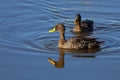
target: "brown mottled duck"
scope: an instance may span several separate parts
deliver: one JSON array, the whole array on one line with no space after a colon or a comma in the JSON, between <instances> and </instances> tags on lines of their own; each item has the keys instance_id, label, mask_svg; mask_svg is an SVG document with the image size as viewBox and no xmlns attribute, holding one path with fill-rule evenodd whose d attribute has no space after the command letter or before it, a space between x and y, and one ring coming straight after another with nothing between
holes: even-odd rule
<instances>
[{"instance_id":1,"label":"brown mottled duck","mask_svg":"<svg viewBox=\"0 0 120 80\"><path fill-rule=\"evenodd\" d=\"M51 30L48 31L51 32L58 31L60 34L60 38L58 44L58 48L69 49L81 49L88 48L92 48L96 46L98 46L103 42L96 41L96 39L92 37L76 38L71 38L68 40L65 39L65 34L64 36L65 30L65 26L62 24L58 24Z\"/></svg>"},{"instance_id":2,"label":"brown mottled duck","mask_svg":"<svg viewBox=\"0 0 120 80\"><path fill-rule=\"evenodd\" d=\"M94 22L91 20L86 19L86 20L81 21L81 15L79 14L77 14L74 22L75 25L73 29L73 32L89 32L93 31L93 26Z\"/></svg>"}]
</instances>

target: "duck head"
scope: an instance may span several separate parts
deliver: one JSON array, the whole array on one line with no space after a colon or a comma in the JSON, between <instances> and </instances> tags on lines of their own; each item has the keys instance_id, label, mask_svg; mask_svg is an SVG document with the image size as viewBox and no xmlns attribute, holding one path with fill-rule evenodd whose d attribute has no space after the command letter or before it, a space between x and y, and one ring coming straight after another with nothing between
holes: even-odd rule
<instances>
[{"instance_id":1,"label":"duck head","mask_svg":"<svg viewBox=\"0 0 120 80\"><path fill-rule=\"evenodd\" d=\"M58 24L51 30L49 30L49 32L53 32L58 31L60 33L64 33L65 31L65 26L64 25L59 23L60 24Z\"/></svg>"},{"instance_id":2,"label":"duck head","mask_svg":"<svg viewBox=\"0 0 120 80\"><path fill-rule=\"evenodd\" d=\"M74 22L75 25L80 25L81 23L81 15L79 14L77 14Z\"/></svg>"},{"instance_id":3,"label":"duck head","mask_svg":"<svg viewBox=\"0 0 120 80\"><path fill-rule=\"evenodd\" d=\"M79 14L77 14L74 22L75 25L73 29L73 32L81 32L82 31L81 24L81 15Z\"/></svg>"},{"instance_id":4,"label":"duck head","mask_svg":"<svg viewBox=\"0 0 120 80\"><path fill-rule=\"evenodd\" d=\"M59 23L60 24L58 24L51 30L49 30L49 32L53 32L58 31L60 33L60 37L59 41L65 41L65 34L64 36L65 30L65 26L64 25Z\"/></svg>"}]
</instances>

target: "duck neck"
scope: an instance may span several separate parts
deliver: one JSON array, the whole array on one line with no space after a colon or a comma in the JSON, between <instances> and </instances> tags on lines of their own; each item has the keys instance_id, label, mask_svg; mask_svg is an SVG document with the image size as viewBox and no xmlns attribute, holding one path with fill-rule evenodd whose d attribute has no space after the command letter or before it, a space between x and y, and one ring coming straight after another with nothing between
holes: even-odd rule
<instances>
[{"instance_id":1,"label":"duck neck","mask_svg":"<svg viewBox=\"0 0 120 80\"><path fill-rule=\"evenodd\" d=\"M65 37L64 32L61 32L60 35L60 41L65 41Z\"/></svg>"},{"instance_id":2,"label":"duck neck","mask_svg":"<svg viewBox=\"0 0 120 80\"><path fill-rule=\"evenodd\" d=\"M80 21L77 25L76 23L76 27L79 29L81 29L81 23Z\"/></svg>"},{"instance_id":3,"label":"duck neck","mask_svg":"<svg viewBox=\"0 0 120 80\"><path fill-rule=\"evenodd\" d=\"M81 32L82 30L81 23L81 19L77 19L77 22L75 22L75 26L73 31L77 32Z\"/></svg>"},{"instance_id":4,"label":"duck neck","mask_svg":"<svg viewBox=\"0 0 120 80\"><path fill-rule=\"evenodd\" d=\"M57 68L63 68L64 66L64 52L62 51L60 51L60 54L59 59L56 65Z\"/></svg>"},{"instance_id":5,"label":"duck neck","mask_svg":"<svg viewBox=\"0 0 120 80\"><path fill-rule=\"evenodd\" d=\"M81 32L82 31L81 24L81 23L77 24L76 23L74 30L75 31Z\"/></svg>"}]
</instances>

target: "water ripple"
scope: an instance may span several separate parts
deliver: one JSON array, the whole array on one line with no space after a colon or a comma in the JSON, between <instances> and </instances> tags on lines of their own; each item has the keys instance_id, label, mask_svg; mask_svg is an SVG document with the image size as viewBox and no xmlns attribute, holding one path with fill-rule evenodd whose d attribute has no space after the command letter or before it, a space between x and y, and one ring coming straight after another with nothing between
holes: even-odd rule
<instances>
[{"instance_id":1,"label":"water ripple","mask_svg":"<svg viewBox=\"0 0 120 80\"><path fill-rule=\"evenodd\" d=\"M82 15L82 19L86 19L86 18L94 20L95 24L94 25L94 30L93 34L90 35L100 39L101 40L106 42L101 45L101 50L97 53L101 52L106 53L110 51L115 51L120 49L120 35L119 37L120 31L120 25L119 20L120 22L119 15L120 13L119 6L118 2L114 2L113 4L105 4L112 1L107 1L103 2L104 0L100 3L94 0L83 0L85 1L79 0L75 1L69 0L65 1L65 0L60 1L42 0L35 0L37 1L29 0L17 0L17 1L7 6L3 5L6 3L3 3L0 8L1 12L0 13L0 47L4 48L20 50L27 51L32 51L47 53L58 53L58 50L57 45L59 37L58 33L53 34L49 34L47 31L52 28L52 26L60 22L64 23L65 24L67 29L66 33L66 37L69 38L74 36L70 31L73 27L74 26L73 22L74 20L75 14L79 13Z\"/></svg>"}]
</instances>

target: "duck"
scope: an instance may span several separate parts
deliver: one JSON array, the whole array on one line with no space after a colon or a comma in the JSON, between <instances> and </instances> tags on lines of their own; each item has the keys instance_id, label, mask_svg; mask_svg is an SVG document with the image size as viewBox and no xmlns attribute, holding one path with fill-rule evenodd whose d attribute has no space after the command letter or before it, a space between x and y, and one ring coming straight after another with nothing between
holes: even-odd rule
<instances>
[{"instance_id":1,"label":"duck","mask_svg":"<svg viewBox=\"0 0 120 80\"><path fill-rule=\"evenodd\" d=\"M65 38L65 28L64 24L60 23L56 24L53 28L53 29L49 30L50 33L57 31L59 32L60 37L58 43L58 48L67 49L78 49L76 50L83 49L88 49L89 48L90 49L100 45L100 44L104 42L100 41L97 41L96 38L90 37L83 37L81 38L77 37L73 37L67 40Z\"/></svg>"},{"instance_id":2,"label":"duck","mask_svg":"<svg viewBox=\"0 0 120 80\"><path fill-rule=\"evenodd\" d=\"M81 15L80 14L76 14L76 19L75 17L74 25L75 25L73 29L73 32L92 32L93 30L93 26L94 22L91 20L86 19L86 20L81 21Z\"/></svg>"}]
</instances>

